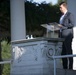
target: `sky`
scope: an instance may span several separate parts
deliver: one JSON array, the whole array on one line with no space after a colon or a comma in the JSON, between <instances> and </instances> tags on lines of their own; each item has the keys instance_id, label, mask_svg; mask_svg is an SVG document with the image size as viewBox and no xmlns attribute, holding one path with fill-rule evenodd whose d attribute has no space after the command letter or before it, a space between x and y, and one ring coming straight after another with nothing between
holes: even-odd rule
<instances>
[{"instance_id":1,"label":"sky","mask_svg":"<svg viewBox=\"0 0 76 75\"><path fill-rule=\"evenodd\" d=\"M52 2L52 4L56 4L57 2L57 0L32 0L35 2L40 3L44 1L46 1L46 3Z\"/></svg>"}]
</instances>

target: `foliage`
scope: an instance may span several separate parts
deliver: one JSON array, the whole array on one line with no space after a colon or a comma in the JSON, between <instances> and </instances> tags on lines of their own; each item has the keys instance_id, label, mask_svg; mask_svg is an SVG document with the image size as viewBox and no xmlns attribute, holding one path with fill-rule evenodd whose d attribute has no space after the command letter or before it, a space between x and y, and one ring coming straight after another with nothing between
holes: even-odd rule
<instances>
[{"instance_id":1,"label":"foliage","mask_svg":"<svg viewBox=\"0 0 76 75\"><path fill-rule=\"evenodd\" d=\"M3 65L3 70L2 75L10 75L10 64L7 64Z\"/></svg>"},{"instance_id":2,"label":"foliage","mask_svg":"<svg viewBox=\"0 0 76 75\"><path fill-rule=\"evenodd\" d=\"M6 58L6 60L11 58L11 48L10 43L7 42L7 41L3 41L1 42L2 50L2 54L1 52L2 56L2 60L5 60ZM2 65L3 68L2 75L10 75L10 64L6 64Z\"/></svg>"},{"instance_id":3,"label":"foliage","mask_svg":"<svg viewBox=\"0 0 76 75\"><path fill-rule=\"evenodd\" d=\"M9 59L11 55L11 48L10 43L6 42L8 41L3 41L1 42L2 48L2 59Z\"/></svg>"},{"instance_id":4,"label":"foliage","mask_svg":"<svg viewBox=\"0 0 76 75\"><path fill-rule=\"evenodd\" d=\"M60 13L58 5L52 5L52 3L48 3L48 5L45 1L40 4L33 2L33 0L29 1L26 1L25 4L25 9L26 21L26 25L27 35L30 31L31 32L30 35L33 31L34 33L34 30L37 30L43 32L42 34L41 32L39 36L42 36L45 32L45 30L42 26L41 28L41 24L44 24L52 22L58 22L60 15ZM3 27L4 30L2 31L6 31L5 30L9 32L10 32L10 0L0 0L0 23L1 31Z\"/></svg>"},{"instance_id":5,"label":"foliage","mask_svg":"<svg viewBox=\"0 0 76 75\"><path fill-rule=\"evenodd\" d=\"M41 24L47 24L53 22L59 22L60 13L58 5L53 5L49 3L47 4L44 2L40 4L36 3L32 3L28 1L25 2L25 7L26 21L26 27L27 31L29 31L33 32L34 30L43 31L43 33L41 34L43 34L45 30L43 29L45 28L41 27ZM37 33L36 32L36 34L37 34Z\"/></svg>"},{"instance_id":6,"label":"foliage","mask_svg":"<svg viewBox=\"0 0 76 75\"><path fill-rule=\"evenodd\" d=\"M10 0L0 0L0 23L1 31L3 28L5 32L6 30L9 31L10 29Z\"/></svg>"}]
</instances>

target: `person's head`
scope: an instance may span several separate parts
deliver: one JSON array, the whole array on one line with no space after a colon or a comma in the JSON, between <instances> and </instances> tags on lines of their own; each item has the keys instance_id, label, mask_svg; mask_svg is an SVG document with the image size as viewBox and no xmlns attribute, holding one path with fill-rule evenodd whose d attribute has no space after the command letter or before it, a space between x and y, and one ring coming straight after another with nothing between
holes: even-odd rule
<instances>
[{"instance_id":1,"label":"person's head","mask_svg":"<svg viewBox=\"0 0 76 75\"><path fill-rule=\"evenodd\" d=\"M63 2L62 2L59 4L60 10L62 13L66 13L64 12L67 11L67 3Z\"/></svg>"}]
</instances>

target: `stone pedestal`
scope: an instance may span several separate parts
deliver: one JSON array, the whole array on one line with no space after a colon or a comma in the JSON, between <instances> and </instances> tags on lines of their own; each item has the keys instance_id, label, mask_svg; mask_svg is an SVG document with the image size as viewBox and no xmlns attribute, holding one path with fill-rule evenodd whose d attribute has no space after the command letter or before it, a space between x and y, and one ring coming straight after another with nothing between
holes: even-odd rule
<instances>
[{"instance_id":1,"label":"stone pedestal","mask_svg":"<svg viewBox=\"0 0 76 75\"><path fill-rule=\"evenodd\" d=\"M18 41L13 41L12 44L12 62L13 60L11 67L11 75L51 75L53 72L53 65L54 67L53 63L53 59L51 57L50 59L48 55L52 56L55 55L60 55L62 50L62 39L56 38L52 39L48 38L37 38L35 39L30 39ZM55 64L57 64L57 68L62 68L62 66L61 59L57 59L57 63Z\"/></svg>"}]
</instances>

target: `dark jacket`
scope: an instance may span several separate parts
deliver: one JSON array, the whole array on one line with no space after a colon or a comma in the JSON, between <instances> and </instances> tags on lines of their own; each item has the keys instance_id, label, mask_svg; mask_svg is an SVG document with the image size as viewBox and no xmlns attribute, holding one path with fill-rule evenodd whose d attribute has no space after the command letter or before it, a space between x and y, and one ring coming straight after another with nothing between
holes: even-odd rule
<instances>
[{"instance_id":1,"label":"dark jacket","mask_svg":"<svg viewBox=\"0 0 76 75\"><path fill-rule=\"evenodd\" d=\"M63 19L62 26L63 24L61 35L62 38L64 38L70 35L73 37L73 32L74 22L74 18L72 13L68 12L67 12L64 17Z\"/></svg>"}]
</instances>

